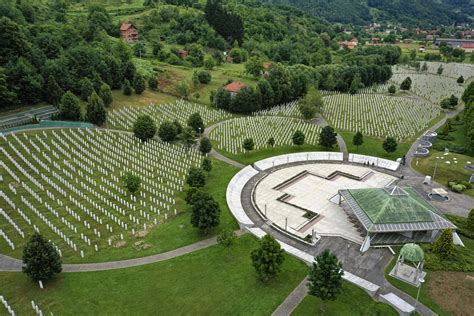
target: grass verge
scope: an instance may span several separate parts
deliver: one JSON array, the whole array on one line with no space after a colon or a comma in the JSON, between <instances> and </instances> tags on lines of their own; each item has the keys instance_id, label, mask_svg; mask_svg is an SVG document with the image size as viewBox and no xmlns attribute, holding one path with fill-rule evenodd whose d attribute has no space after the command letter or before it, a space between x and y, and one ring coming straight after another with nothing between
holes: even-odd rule
<instances>
[{"instance_id":1,"label":"grass verge","mask_svg":"<svg viewBox=\"0 0 474 316\"><path fill-rule=\"evenodd\" d=\"M339 131L338 132L343 138L345 142L348 149L349 153L359 154L373 156L391 160L395 160L401 157L406 154L411 146L411 143L407 142L398 143L397 150L392 153L388 153L384 150L382 146L384 139L380 138L372 137L363 135L364 144L357 148L352 142L355 132Z\"/></svg>"},{"instance_id":2,"label":"grass verge","mask_svg":"<svg viewBox=\"0 0 474 316\"><path fill-rule=\"evenodd\" d=\"M358 287L347 282L343 282L343 292L339 295L335 301L324 302L324 313L321 313L321 305L323 302L315 296L307 295L292 314L293 316L304 315L375 315L399 315L390 305L374 301L368 294Z\"/></svg>"},{"instance_id":3,"label":"grass verge","mask_svg":"<svg viewBox=\"0 0 474 316\"><path fill-rule=\"evenodd\" d=\"M31 300L35 300L46 314L69 315L180 315L188 314L201 315L270 315L274 310L299 283L307 273L307 267L295 258L286 255L281 274L266 284L258 280L250 259L250 251L258 246L257 240L248 234L237 239L236 244L228 250L217 245L187 255L166 261L137 267L99 272L67 273L62 274L47 284L45 289L41 290L21 273L0 273L0 291L12 306L17 314L31 314Z\"/></svg>"},{"instance_id":4,"label":"grass verge","mask_svg":"<svg viewBox=\"0 0 474 316\"><path fill-rule=\"evenodd\" d=\"M267 148L259 150L252 151L240 154L235 155L225 151L218 151L223 155L231 159L239 162L243 164L248 165L263 159L275 156L286 154L302 152L325 151L338 151L338 147L334 146L332 150L326 150L322 147L318 145L312 145L307 144L300 146L284 146L271 148Z\"/></svg>"}]
</instances>

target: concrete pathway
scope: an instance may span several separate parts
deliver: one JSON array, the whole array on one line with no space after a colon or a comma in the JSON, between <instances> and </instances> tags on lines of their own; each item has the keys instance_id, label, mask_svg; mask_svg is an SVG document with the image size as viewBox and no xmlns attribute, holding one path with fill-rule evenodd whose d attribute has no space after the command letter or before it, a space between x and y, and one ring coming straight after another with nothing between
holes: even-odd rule
<instances>
[{"instance_id":1,"label":"concrete pathway","mask_svg":"<svg viewBox=\"0 0 474 316\"><path fill-rule=\"evenodd\" d=\"M307 283L309 282L307 276L289 295L277 308L272 314L272 316L286 316L291 314L297 307L305 297L308 291Z\"/></svg>"},{"instance_id":2,"label":"concrete pathway","mask_svg":"<svg viewBox=\"0 0 474 316\"><path fill-rule=\"evenodd\" d=\"M108 262L98 263L72 264L62 264L63 272L83 272L100 271L118 269L144 265L163 261L171 259L197 251L217 244L217 238L216 236L167 252L139 258ZM10 272L21 272L23 264L21 260L9 257L4 255L0 255L0 271L3 272L7 271ZM243 229L235 232L238 237L246 233Z\"/></svg>"}]
</instances>

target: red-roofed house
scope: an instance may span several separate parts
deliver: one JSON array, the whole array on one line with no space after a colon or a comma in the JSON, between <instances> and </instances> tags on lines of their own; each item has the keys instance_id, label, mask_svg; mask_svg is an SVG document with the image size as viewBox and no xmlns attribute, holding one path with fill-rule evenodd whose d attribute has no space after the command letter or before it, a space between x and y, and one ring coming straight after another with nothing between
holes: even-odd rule
<instances>
[{"instance_id":1,"label":"red-roofed house","mask_svg":"<svg viewBox=\"0 0 474 316\"><path fill-rule=\"evenodd\" d=\"M223 87L223 89L231 93L231 97L233 97L237 94L244 88L247 86L243 83L238 81L235 81Z\"/></svg>"},{"instance_id":2,"label":"red-roofed house","mask_svg":"<svg viewBox=\"0 0 474 316\"><path fill-rule=\"evenodd\" d=\"M466 53L470 53L474 52L474 43L465 43L467 44L463 44L461 47Z\"/></svg>"},{"instance_id":3,"label":"red-roofed house","mask_svg":"<svg viewBox=\"0 0 474 316\"><path fill-rule=\"evenodd\" d=\"M344 46L345 46L349 49L352 49L359 44L358 43L357 41L339 41L338 44L341 48Z\"/></svg>"},{"instance_id":4,"label":"red-roofed house","mask_svg":"<svg viewBox=\"0 0 474 316\"><path fill-rule=\"evenodd\" d=\"M127 23L123 23L120 27L120 34L121 38L130 43L130 42L134 42L138 41L138 31L136 27L132 24Z\"/></svg>"}]
</instances>

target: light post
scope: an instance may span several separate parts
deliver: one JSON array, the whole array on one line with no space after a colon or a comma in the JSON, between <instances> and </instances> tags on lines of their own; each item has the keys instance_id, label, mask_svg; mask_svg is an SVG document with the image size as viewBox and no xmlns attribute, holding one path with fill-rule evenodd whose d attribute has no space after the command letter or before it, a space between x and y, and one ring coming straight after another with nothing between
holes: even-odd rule
<instances>
[{"instance_id":1,"label":"light post","mask_svg":"<svg viewBox=\"0 0 474 316\"><path fill-rule=\"evenodd\" d=\"M415 309L416 310L419 299L419 295L420 293L421 287L425 280L424 280L423 276L420 276L419 280L418 280L420 283L418 289L415 305L414 307Z\"/></svg>"},{"instance_id":2,"label":"light post","mask_svg":"<svg viewBox=\"0 0 474 316\"><path fill-rule=\"evenodd\" d=\"M437 167L439 160L440 157L436 157L436 161L435 166L433 173L432 180L436 179L435 178L435 176L437 169Z\"/></svg>"}]
</instances>

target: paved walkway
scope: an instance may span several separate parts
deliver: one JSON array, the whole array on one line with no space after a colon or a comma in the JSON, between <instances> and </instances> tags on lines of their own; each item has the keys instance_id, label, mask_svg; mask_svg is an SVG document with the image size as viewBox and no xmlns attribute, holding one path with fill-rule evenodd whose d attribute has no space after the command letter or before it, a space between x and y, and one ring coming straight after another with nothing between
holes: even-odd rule
<instances>
[{"instance_id":1,"label":"paved walkway","mask_svg":"<svg viewBox=\"0 0 474 316\"><path fill-rule=\"evenodd\" d=\"M286 316L291 314L306 296L308 291L307 283L309 282L307 276L289 295L277 308L272 314L272 316Z\"/></svg>"},{"instance_id":2,"label":"paved walkway","mask_svg":"<svg viewBox=\"0 0 474 316\"><path fill-rule=\"evenodd\" d=\"M98 263L74 264L62 264L63 272L83 272L100 271L118 269L144 265L163 261L171 259L197 251L217 244L217 237L216 236L173 250L163 253L139 258L117 261ZM15 259L4 255L0 255L0 271L16 272L20 272L23 265L21 260ZM247 232L243 230L236 231L237 236L241 236Z\"/></svg>"}]
</instances>

